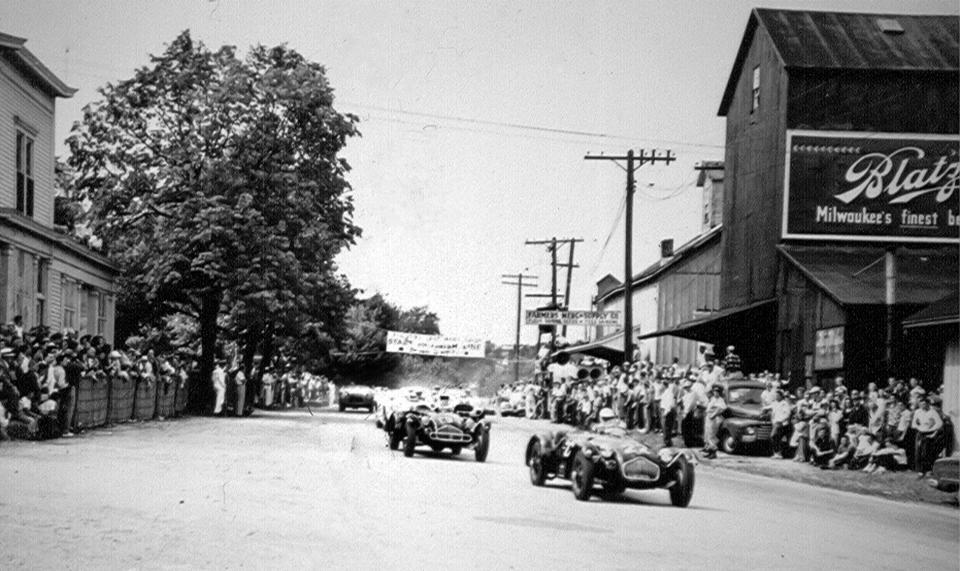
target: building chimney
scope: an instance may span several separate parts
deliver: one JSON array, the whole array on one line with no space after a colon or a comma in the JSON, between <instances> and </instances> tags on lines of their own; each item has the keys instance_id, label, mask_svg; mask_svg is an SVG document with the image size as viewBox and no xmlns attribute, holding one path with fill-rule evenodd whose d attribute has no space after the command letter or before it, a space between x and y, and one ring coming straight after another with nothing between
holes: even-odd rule
<instances>
[{"instance_id":1,"label":"building chimney","mask_svg":"<svg viewBox=\"0 0 960 571\"><path fill-rule=\"evenodd\" d=\"M661 258L668 258L674 256L674 243L673 239L665 239L660 242L661 254Z\"/></svg>"}]
</instances>

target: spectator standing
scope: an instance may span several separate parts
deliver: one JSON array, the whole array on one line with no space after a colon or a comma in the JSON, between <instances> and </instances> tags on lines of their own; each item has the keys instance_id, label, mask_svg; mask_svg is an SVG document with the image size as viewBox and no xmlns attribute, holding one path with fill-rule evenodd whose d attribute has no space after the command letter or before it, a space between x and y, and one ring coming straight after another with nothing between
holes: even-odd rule
<instances>
[{"instance_id":1,"label":"spectator standing","mask_svg":"<svg viewBox=\"0 0 960 571\"><path fill-rule=\"evenodd\" d=\"M226 377L224 369L222 368L223 362L218 359L212 374L211 380L215 394L215 400L213 414L218 415L222 414L224 401L226 390Z\"/></svg>"},{"instance_id":2,"label":"spectator standing","mask_svg":"<svg viewBox=\"0 0 960 571\"><path fill-rule=\"evenodd\" d=\"M735 346L731 345L727 347L727 353L722 364L723 368L728 375L735 375L738 373L742 374L741 372L742 364L741 359L735 352Z\"/></svg>"},{"instance_id":3,"label":"spectator standing","mask_svg":"<svg viewBox=\"0 0 960 571\"><path fill-rule=\"evenodd\" d=\"M714 385L711 392L711 396L707 403L705 416L704 429L704 439L705 443L704 454L707 458L716 458L718 443L718 433L723 419L723 415L727 408L723 395L723 388L719 385Z\"/></svg>"},{"instance_id":4,"label":"spectator standing","mask_svg":"<svg viewBox=\"0 0 960 571\"><path fill-rule=\"evenodd\" d=\"M237 369L234 377L234 381L236 384L236 393L235 416L243 416L246 400L246 389L247 379L242 367L242 366Z\"/></svg>"},{"instance_id":5,"label":"spectator standing","mask_svg":"<svg viewBox=\"0 0 960 571\"><path fill-rule=\"evenodd\" d=\"M672 446L672 440L677 421L676 413L678 402L677 389L677 385L672 378L663 379L663 386L660 399L660 405L662 424L661 428L663 437L664 445L668 447Z\"/></svg>"},{"instance_id":6,"label":"spectator standing","mask_svg":"<svg viewBox=\"0 0 960 571\"><path fill-rule=\"evenodd\" d=\"M935 457L939 453L938 442L943 424L940 414L931 407L929 399L925 397L920 397L920 406L913 414L912 426L916 433L916 468L921 477L925 476L930 470Z\"/></svg>"},{"instance_id":7,"label":"spectator standing","mask_svg":"<svg viewBox=\"0 0 960 571\"><path fill-rule=\"evenodd\" d=\"M782 391L777 391L774 397L774 401L771 407L771 420L772 426L771 437L771 441L774 453L772 458L782 459L783 444L785 439L789 437L790 421L792 409L789 403L784 397Z\"/></svg>"},{"instance_id":8,"label":"spectator standing","mask_svg":"<svg viewBox=\"0 0 960 571\"><path fill-rule=\"evenodd\" d=\"M68 437L73 435L77 430L76 423L76 398L83 372L83 368L77 360L76 354L72 351L66 351L63 367L66 387L61 392L59 413L61 430L63 435Z\"/></svg>"}]
</instances>

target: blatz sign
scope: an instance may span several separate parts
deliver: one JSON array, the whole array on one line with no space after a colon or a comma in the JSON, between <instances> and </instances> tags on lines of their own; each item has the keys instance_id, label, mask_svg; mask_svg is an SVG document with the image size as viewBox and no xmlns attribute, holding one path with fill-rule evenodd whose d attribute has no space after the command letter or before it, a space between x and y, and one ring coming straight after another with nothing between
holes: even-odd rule
<instances>
[{"instance_id":1,"label":"blatz sign","mask_svg":"<svg viewBox=\"0 0 960 571\"><path fill-rule=\"evenodd\" d=\"M783 222L783 238L919 242L957 242L960 238L960 138L956 135L938 135L808 131L787 132Z\"/></svg>"}]
</instances>

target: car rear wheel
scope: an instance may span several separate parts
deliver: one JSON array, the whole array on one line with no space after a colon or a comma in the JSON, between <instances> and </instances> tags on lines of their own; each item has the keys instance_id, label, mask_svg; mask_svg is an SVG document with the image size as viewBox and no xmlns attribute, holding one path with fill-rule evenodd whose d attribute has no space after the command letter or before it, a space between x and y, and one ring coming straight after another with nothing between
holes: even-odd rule
<instances>
[{"instance_id":1,"label":"car rear wheel","mask_svg":"<svg viewBox=\"0 0 960 571\"><path fill-rule=\"evenodd\" d=\"M413 456L415 449L417 438L416 428L413 426L408 424L406 427L406 438L404 444L404 456L409 457Z\"/></svg>"},{"instance_id":2,"label":"car rear wheel","mask_svg":"<svg viewBox=\"0 0 960 571\"><path fill-rule=\"evenodd\" d=\"M594 479L594 464L579 450L574 459L571 472L571 476L572 490L576 499L583 501L588 501L592 495Z\"/></svg>"},{"instance_id":3,"label":"car rear wheel","mask_svg":"<svg viewBox=\"0 0 960 571\"><path fill-rule=\"evenodd\" d=\"M545 481L545 473L543 463L542 447L539 441L533 441L530 446L530 450L528 456L528 464L530 472L530 477L531 483L535 486L543 486Z\"/></svg>"},{"instance_id":4,"label":"car rear wheel","mask_svg":"<svg viewBox=\"0 0 960 571\"><path fill-rule=\"evenodd\" d=\"M694 468L685 457L680 457L674 466L673 480L673 484L670 488L670 498L673 505L679 507L687 507L691 500L693 492L695 479Z\"/></svg>"},{"instance_id":5,"label":"car rear wheel","mask_svg":"<svg viewBox=\"0 0 960 571\"><path fill-rule=\"evenodd\" d=\"M485 462L489 449L489 434L485 429L480 429L474 449L475 453L475 458L477 462Z\"/></svg>"}]
</instances>

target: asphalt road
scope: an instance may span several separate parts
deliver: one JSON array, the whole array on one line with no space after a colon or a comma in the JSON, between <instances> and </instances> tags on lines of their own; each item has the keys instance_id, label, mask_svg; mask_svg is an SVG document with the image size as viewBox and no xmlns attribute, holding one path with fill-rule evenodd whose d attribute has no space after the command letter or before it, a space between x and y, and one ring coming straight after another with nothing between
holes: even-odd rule
<instances>
[{"instance_id":1,"label":"asphalt road","mask_svg":"<svg viewBox=\"0 0 960 571\"><path fill-rule=\"evenodd\" d=\"M700 466L691 507L684 509L670 507L667 491L628 492L621 501L576 502L565 483L532 488L522 458L525 441L535 429L549 427L541 421L495 418L489 460L480 465L467 450L458 458L418 455L411 459L388 449L383 434L364 413L303 410L261 414L247 419L195 418L92 431L74 439L0 445L0 568L75 569L179 568L448 569L561 569L718 568L755 569L958 569L960 516L955 508L900 503Z\"/></svg>"}]
</instances>

